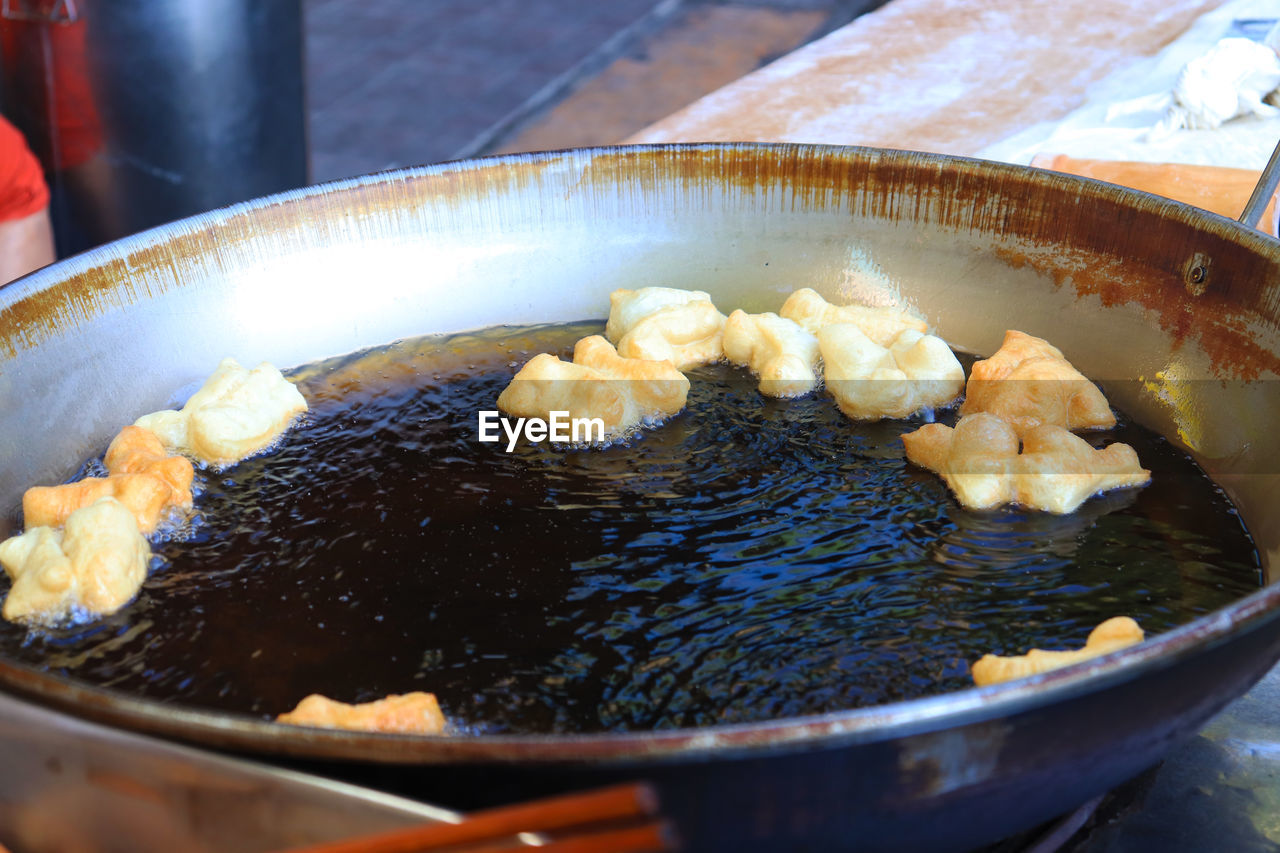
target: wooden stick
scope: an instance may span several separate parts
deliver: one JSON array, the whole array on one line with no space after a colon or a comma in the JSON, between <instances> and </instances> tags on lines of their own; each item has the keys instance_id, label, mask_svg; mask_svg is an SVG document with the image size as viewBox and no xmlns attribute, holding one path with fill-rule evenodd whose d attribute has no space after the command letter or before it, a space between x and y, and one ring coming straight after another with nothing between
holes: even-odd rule
<instances>
[{"instance_id":1,"label":"wooden stick","mask_svg":"<svg viewBox=\"0 0 1280 853\"><path fill-rule=\"evenodd\" d=\"M408 853L437 847L505 838L524 832L548 832L657 814L657 796L646 784L631 784L545 799L473 813L457 824L430 824L351 839L294 848L289 853Z\"/></svg>"}]
</instances>

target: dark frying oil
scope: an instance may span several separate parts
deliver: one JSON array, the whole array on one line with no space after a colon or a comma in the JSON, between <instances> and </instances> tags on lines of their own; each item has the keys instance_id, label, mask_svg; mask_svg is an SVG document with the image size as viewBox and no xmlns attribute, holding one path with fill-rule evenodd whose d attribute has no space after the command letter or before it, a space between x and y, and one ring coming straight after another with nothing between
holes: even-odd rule
<instances>
[{"instance_id":1,"label":"dark frying oil","mask_svg":"<svg viewBox=\"0 0 1280 853\"><path fill-rule=\"evenodd\" d=\"M44 633L0 626L0 648L12 658L133 694L202 707L273 717L312 691L353 702L419 689L435 692L458 731L579 731L645 729L767 719L889 702L969 687L968 664L984 653L1080 645L1093 625L1111 615L1133 614L1150 634L1163 631L1245 595L1261 582L1256 552L1233 507L1190 460L1156 434L1127 423L1090 441L1128 441L1154 476L1149 487L1097 497L1066 518L1018 511L971 512L958 508L939 479L905 463L899 436L922 421L852 423L822 393L789 402L762 398L744 372L721 365L694 371L687 410L627 445L588 451L525 444L512 453L477 441L477 411L489 408L521 362L540 350L568 352L576 339L599 328L580 324L423 339L295 371L312 411L275 451L218 474L207 471L187 538L158 543L159 562L133 605L93 626Z\"/></svg>"}]
</instances>

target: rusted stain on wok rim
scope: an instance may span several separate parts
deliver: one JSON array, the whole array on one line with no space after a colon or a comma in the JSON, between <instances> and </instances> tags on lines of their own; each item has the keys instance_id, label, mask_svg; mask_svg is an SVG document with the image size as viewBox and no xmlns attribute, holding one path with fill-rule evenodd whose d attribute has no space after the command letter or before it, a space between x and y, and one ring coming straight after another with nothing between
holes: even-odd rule
<instances>
[{"instance_id":1,"label":"rusted stain on wok rim","mask_svg":"<svg viewBox=\"0 0 1280 853\"><path fill-rule=\"evenodd\" d=\"M214 256L263 230L286 230L304 204L321 239L348 206L392 210L418 199L450 199L533 183L544 170L563 167L563 156L580 157L581 181L717 181L754 190L782 183L802 202L865 188L857 214L873 219L924 221L942 228L1002 231L1031 243L1051 244L1059 222L1048 213L1065 199L1114 213L1112 227L1087 229L1075 246L1087 254L1114 257L1117 267L1091 275L1087 269L1058 282L1109 306L1137 301L1154 313L1177 344L1194 338L1225 378L1248 379L1280 373L1280 356L1250 337L1247 317L1260 315L1275 324L1278 257L1273 242L1226 219L1145 195L1067 176L935 155L823 146L703 145L642 147L495 158L344 181L235 206L139 235L58 265L61 282L39 273L8 288L0 312L0 361L104 312L153 297L153 290L130 283L140 271L172 268L188 252ZM826 747L880 741L1009 716L1136 679L1274 621L1280 589L1273 586L1193 623L1116 654L1024 681L878 707L766 723L626 734L417 738L284 727L245 716L205 712L135 699L0 661L0 681L17 692L104 722L215 746L289 755L403 763L635 761ZM1193 250L1220 259L1204 296L1189 296L1182 289L1186 258ZM1163 274L1156 287L1125 287L1117 275L1130 265ZM1153 231L1134 255L1122 234L1138 224ZM1036 256L1005 251L1006 263L1038 267ZM1020 199L1021 207L985 203L995 195Z\"/></svg>"},{"instance_id":2,"label":"rusted stain on wok rim","mask_svg":"<svg viewBox=\"0 0 1280 853\"><path fill-rule=\"evenodd\" d=\"M1105 307L1137 301L1158 314L1162 328L1179 340L1194 334L1223 373L1242 380L1280 371L1280 354L1252 342L1240 319L1252 309L1274 320L1280 292L1266 285L1276 280L1277 260L1262 258L1275 242L1226 218L1143 193L1074 176L958 157L853 147L747 144L620 146L586 150L579 183L705 184L711 175L718 184L751 190L784 185L803 205L821 208L827 197L862 189L854 214L872 219L922 221L943 229L1003 232L1033 245L1054 245L1062 222L1047 213L1064 197L1106 210L1111 226L1076 232L1078 250L1115 260L1111 269L1086 271L1067 280L1032 255L997 248L996 253L1013 266L1026 264L1056 276L1083 296L1098 296ZM503 156L343 180L247 202L147 231L59 264L64 280L39 287L41 273L8 285L19 293L0 308L0 356L40 345L52 332L74 326L104 312L158 295L148 284L134 285L141 272L173 269L183 256L214 257L264 231L286 231L297 222L297 205L305 205L315 237L343 236L345 209L396 212L419 201L465 199L528 185L559 162L556 153ZM1168 284L1181 285L1194 254L1232 258L1235 265L1211 269L1205 293L1193 301L1172 299L1160 288L1127 287L1123 282L1127 269L1166 267ZM1125 236L1135 227L1149 228L1137 254ZM1017 208L982 200L996 197L1018 199Z\"/></svg>"}]
</instances>

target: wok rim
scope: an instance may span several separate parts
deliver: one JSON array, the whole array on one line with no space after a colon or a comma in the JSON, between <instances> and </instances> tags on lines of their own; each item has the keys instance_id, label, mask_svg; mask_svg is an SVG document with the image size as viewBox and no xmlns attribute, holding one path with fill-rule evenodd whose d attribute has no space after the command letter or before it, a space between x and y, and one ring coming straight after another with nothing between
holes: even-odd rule
<instances>
[{"instance_id":1,"label":"wok rim","mask_svg":"<svg viewBox=\"0 0 1280 853\"><path fill-rule=\"evenodd\" d=\"M1018 680L874 706L757 722L640 731L552 734L409 735L353 732L282 724L249 714L208 710L136 696L44 671L0 657L0 690L96 721L197 744L272 755L398 764L585 762L625 763L730 754L735 756L876 742L1012 716L1134 680L1259 629L1280 618L1280 583L1271 583L1234 602L1134 646L1093 659ZM1105 190L1108 199L1153 215L1171 217L1239 243L1246 250L1280 253L1280 241L1227 217L1155 195L1089 178L978 158L871 147L797 143L736 143L674 143L602 146L490 156L382 171L275 193L180 219L77 254L0 287L0 308L107 261L165 242L177 231L203 228L259 209L399 179L417 179L440 173L628 153L653 156L718 151L799 157L836 156L847 159L900 158L916 168L965 166L995 174L1018 174L1046 187L1075 188L1078 194Z\"/></svg>"}]
</instances>

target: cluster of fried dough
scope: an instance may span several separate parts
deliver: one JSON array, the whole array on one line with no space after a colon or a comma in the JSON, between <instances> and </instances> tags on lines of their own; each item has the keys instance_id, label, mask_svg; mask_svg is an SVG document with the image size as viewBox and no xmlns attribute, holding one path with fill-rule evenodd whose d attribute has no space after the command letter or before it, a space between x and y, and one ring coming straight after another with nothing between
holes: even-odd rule
<instances>
[{"instance_id":1,"label":"cluster of fried dough","mask_svg":"<svg viewBox=\"0 0 1280 853\"><path fill-rule=\"evenodd\" d=\"M823 360L826 387L843 413L853 419L905 418L922 409L943 406L957 399L964 385L963 369L947 344L940 338L911 329L900 331L884 346L878 344L853 323L836 323L821 328L817 334Z\"/></svg>"},{"instance_id":2,"label":"cluster of fried dough","mask_svg":"<svg viewBox=\"0 0 1280 853\"><path fill-rule=\"evenodd\" d=\"M996 355L976 363L966 384L963 368L945 341L927 333L926 322L903 309L832 305L810 288L793 292L778 314L734 311L725 319L702 291L647 288L614 291L606 334L619 345L616 353L598 336L578 342L572 364L544 354L528 362L498 399L500 409L526 417L563 409L573 416L601 416L612 431L633 424L649 397L613 387L620 379L644 389L646 380L663 388L651 404L654 411L671 414L685 405L688 382L675 394L671 385L682 370L723 357L756 373L765 396L788 397L806 395L818 385L817 365L822 362L826 386L845 415L855 419L901 418L954 402L963 391L966 396L955 428L932 423L902 437L908 459L942 476L963 506L982 510L1010 503L1053 513L1071 513L1094 494L1150 481L1131 447L1117 442L1099 451L1070 430L1112 427L1116 420L1100 390L1073 367L1058 349L1042 339L1010 330ZM1125 616L1099 625L1084 649L1067 652L1032 651L1023 657L1004 658L988 655L972 667L977 684L994 683L1069 664L1141 641L1143 632ZM597 352L602 366L592 366L590 353Z\"/></svg>"},{"instance_id":3,"label":"cluster of fried dough","mask_svg":"<svg viewBox=\"0 0 1280 853\"><path fill-rule=\"evenodd\" d=\"M51 487L32 487L23 494L23 513L26 532L0 544L0 563L13 581L1 614L8 620L52 626L79 613L98 615L113 613L135 596L144 579L151 554L146 538L170 512L191 508L194 468L188 459L167 454L158 437L146 429L128 425L112 441L103 460L109 475Z\"/></svg>"},{"instance_id":4,"label":"cluster of fried dough","mask_svg":"<svg viewBox=\"0 0 1280 853\"><path fill-rule=\"evenodd\" d=\"M645 403L619 385L640 378L675 379L654 366L665 361L676 373L721 358L750 369L759 377L761 394L777 397L800 397L816 388L820 361L827 387L843 413L854 419L900 418L950 404L965 392L961 415L988 412L1007 421L1020 435L1044 423L1070 429L1109 427L1115 419L1100 391L1068 363L1059 350L1041 339L1010 330L998 353L975 364L966 389L963 369L945 341L927 333L927 322L902 308L831 304L810 288L798 289L786 300L779 315L735 310L727 319L704 292L661 287L614 290L605 335L618 346L606 370L587 364L577 352L571 365L544 353L529 362L498 399L501 410L526 418L563 410L575 417L600 417L611 436L633 429L645 415ZM684 396L664 391L650 412L671 415L684 406ZM1041 458L1024 460L1028 469Z\"/></svg>"},{"instance_id":5,"label":"cluster of fried dough","mask_svg":"<svg viewBox=\"0 0 1280 853\"><path fill-rule=\"evenodd\" d=\"M133 598L145 578L151 552L130 510L113 497L102 497L69 513L63 530L40 525L0 543L0 563L13 582L0 613L6 620L38 624L52 624L79 610L95 614L113 613Z\"/></svg>"},{"instance_id":6,"label":"cluster of fried dough","mask_svg":"<svg viewBox=\"0 0 1280 853\"><path fill-rule=\"evenodd\" d=\"M981 686L999 683L1063 667L1112 652L1142 642L1145 634L1133 618L1123 616L1109 619L1097 625L1089 635L1084 648L1065 651L1048 651L1033 649L1023 656L1004 657L988 654L972 665L971 673L976 685Z\"/></svg>"},{"instance_id":7,"label":"cluster of fried dough","mask_svg":"<svg viewBox=\"0 0 1280 853\"><path fill-rule=\"evenodd\" d=\"M212 467L225 467L268 448L308 406L300 392L273 366L265 362L248 371L231 358L227 358L179 411L167 410L142 416L134 424L154 432L168 448L178 451Z\"/></svg>"},{"instance_id":8,"label":"cluster of fried dough","mask_svg":"<svg viewBox=\"0 0 1280 853\"><path fill-rule=\"evenodd\" d=\"M730 314L724 326L723 347L725 356L732 364L749 367L760 379L759 391L764 395L775 397L796 397L809 393L817 384L816 366L819 358L818 338L795 322L771 313L749 314L739 309Z\"/></svg>"},{"instance_id":9,"label":"cluster of fried dough","mask_svg":"<svg viewBox=\"0 0 1280 853\"><path fill-rule=\"evenodd\" d=\"M957 399L964 385L963 369L945 341L927 333L927 322L902 308L831 304L811 288L803 288L792 293L781 308L781 317L816 336L827 389L843 413L852 419L865 420L907 417L923 409L945 406Z\"/></svg>"},{"instance_id":10,"label":"cluster of fried dough","mask_svg":"<svg viewBox=\"0 0 1280 853\"><path fill-rule=\"evenodd\" d=\"M319 694L308 695L291 711L278 715L276 721L295 725L404 734L439 734L444 731L446 720L433 693L413 692L401 695L390 695L380 700L357 704L342 703Z\"/></svg>"},{"instance_id":11,"label":"cluster of fried dough","mask_svg":"<svg viewBox=\"0 0 1280 853\"><path fill-rule=\"evenodd\" d=\"M52 487L34 486L23 495L24 533L0 544L0 563L13 581L1 612L6 619L51 626L78 614L107 615L117 610L138 594L152 553L146 539L170 513L191 509L194 468L190 460L165 448L184 452L207 464L227 465L266 447L307 407L299 392L275 368L265 364L249 372L228 358L180 412L156 412L121 430L108 447L103 462L109 474Z\"/></svg>"},{"instance_id":12,"label":"cluster of fried dough","mask_svg":"<svg viewBox=\"0 0 1280 853\"><path fill-rule=\"evenodd\" d=\"M622 357L606 339L598 335L584 338L575 345L573 362L565 362L550 354L540 354L525 364L499 396L498 407L505 412L521 417L541 417L555 411L569 412L569 418L598 418L603 421L605 440L629 433L647 418L673 415L684 407L689 387L689 380L668 361Z\"/></svg>"},{"instance_id":13,"label":"cluster of fried dough","mask_svg":"<svg viewBox=\"0 0 1280 853\"><path fill-rule=\"evenodd\" d=\"M1135 450L1123 443L1114 443L1098 451L1069 430L1113 426L1116 420L1100 390L1070 365L1060 351L1042 339L1009 330L1000 350L991 358L974 364L956 428L931 423L903 436L907 459L942 476L963 506L978 510L1012 503L1059 514L1072 512L1091 496L1113 489L1142 485L1150 480L1150 472L1140 466Z\"/></svg>"},{"instance_id":14,"label":"cluster of fried dough","mask_svg":"<svg viewBox=\"0 0 1280 853\"><path fill-rule=\"evenodd\" d=\"M567 412L571 418L601 418L608 439L633 429L648 415L672 415L684 407L688 385L678 386L675 377L683 371L720 359L748 368L760 378L759 391L768 397L798 397L818 386L818 361L826 357L828 378L837 378L845 393L835 395L843 411L855 418L903 417L925 406L939 406L955 398L963 382L963 372L944 341L924 334L925 322L901 309L830 305L810 288L795 292L783 305L783 315L736 310L726 319L705 292L659 287L614 290L605 336L618 346L593 363L584 359L581 341L570 364L544 353L529 361L498 398L498 407L510 416L547 418L553 412ZM861 350L845 353L842 348L849 335L827 334L829 354L820 348L818 332L838 322L876 347L874 358ZM588 337L594 351L603 352L604 341Z\"/></svg>"},{"instance_id":15,"label":"cluster of fried dough","mask_svg":"<svg viewBox=\"0 0 1280 853\"><path fill-rule=\"evenodd\" d=\"M1134 450L1124 443L1114 443L1100 450L1063 428L1042 423L1020 436L1009 423L991 414L980 413L962 417L954 428L934 423L902 436L909 460L942 476L963 506L975 509L987 509L1010 503L1057 514L1071 513L1091 496L1111 489L1141 485L1149 481L1151 473L1141 468Z\"/></svg>"},{"instance_id":16,"label":"cluster of fried dough","mask_svg":"<svg viewBox=\"0 0 1280 853\"><path fill-rule=\"evenodd\" d=\"M167 454L159 438L148 430L135 426L126 426L111 443L104 458L109 477L90 477L71 483L49 487L31 487L23 495L23 516L27 527L61 527L73 511L104 497L113 497L133 514L139 529L146 534L152 533L169 509L189 509L192 501L191 486L195 469L185 457Z\"/></svg>"},{"instance_id":17,"label":"cluster of fried dough","mask_svg":"<svg viewBox=\"0 0 1280 853\"><path fill-rule=\"evenodd\" d=\"M605 334L609 341L616 345L618 354L625 358L653 361L669 361L680 372L724 358L723 337L726 317L715 308L708 293L661 287L646 287L635 290L621 289L611 292L611 308Z\"/></svg>"},{"instance_id":18,"label":"cluster of fried dough","mask_svg":"<svg viewBox=\"0 0 1280 853\"><path fill-rule=\"evenodd\" d=\"M704 292L644 287L613 292L607 333L625 357L665 358L677 371L722 355L759 375L762 394L780 397L802 396L817 385L816 365L821 358L826 386L843 413L854 419L904 418L922 410L945 406L965 393L956 430L932 424L904 437L908 459L941 475L967 508L986 508L1012 503L1056 513L1072 512L1092 495L1115 488L1141 485L1150 479L1130 447L1119 443L1097 451L1069 431L1112 427L1116 420L1100 390L1068 362L1060 350L1041 339L1010 329L996 354L975 364L966 386L963 368L943 339L926 333L927 323L904 309L833 305L809 288L793 292L779 313L750 314L737 309L725 320ZM514 414L546 414L552 401L567 411L575 404L597 416L627 409L611 395L585 387L581 390L545 391L540 399L519 408L499 403ZM577 377L551 356L540 356L526 367L549 381Z\"/></svg>"}]
</instances>

